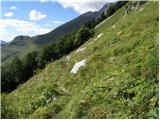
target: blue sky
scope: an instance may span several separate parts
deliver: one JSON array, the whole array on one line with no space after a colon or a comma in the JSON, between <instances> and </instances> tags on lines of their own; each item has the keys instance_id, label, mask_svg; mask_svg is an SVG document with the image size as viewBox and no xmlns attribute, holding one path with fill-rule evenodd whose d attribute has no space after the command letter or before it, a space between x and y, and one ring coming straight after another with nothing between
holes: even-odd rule
<instances>
[{"instance_id":1,"label":"blue sky","mask_svg":"<svg viewBox=\"0 0 160 120\"><path fill-rule=\"evenodd\" d=\"M37 20L36 23L40 24L44 24L49 22L52 21L61 21L66 22L80 15L76 12L74 10L70 8L64 9L59 3L55 2L46 2L44 3L36 1L30 2L26 1L24 2L20 2L17 1L13 2L2 2L2 19L5 19L9 17L5 17L4 14L8 12L12 12L14 13L12 17L14 19L22 19L27 21L31 21L29 17L28 18L30 11L35 10L39 12L41 12L41 14L45 14L46 16L46 18L42 20ZM9 9L13 6L17 8L18 9Z\"/></svg>"},{"instance_id":2,"label":"blue sky","mask_svg":"<svg viewBox=\"0 0 160 120\"><path fill-rule=\"evenodd\" d=\"M14 37L18 36L19 35L26 35L33 36L46 33L67 22L71 20L88 11L94 11L98 10L107 2L109 1L105 0L99 0L102 2L92 2L95 0L80 0L82 1L74 0L34 0L30 1L26 0L9 0L11 1L5 0L1 0L1 10L0 27L0 40L8 41L8 42L14 39Z\"/></svg>"}]
</instances>

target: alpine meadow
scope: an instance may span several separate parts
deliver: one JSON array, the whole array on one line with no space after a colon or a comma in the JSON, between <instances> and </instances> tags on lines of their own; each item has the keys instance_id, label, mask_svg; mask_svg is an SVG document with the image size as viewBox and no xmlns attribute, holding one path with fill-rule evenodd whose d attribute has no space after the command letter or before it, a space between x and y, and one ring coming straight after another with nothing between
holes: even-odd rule
<instances>
[{"instance_id":1,"label":"alpine meadow","mask_svg":"<svg viewBox=\"0 0 160 120\"><path fill-rule=\"evenodd\" d=\"M78 15L65 23L51 30L50 32L34 36L20 34L11 41L6 43L1 44L1 118L4 119L87 119L159 119L159 1L122 1L114 0L112 1L102 0L106 2L96 11L88 11ZM98 6L100 3L93 0L94 2L88 2L89 5L84 7L95 4ZM52 1L40 4L56 4ZM41 18L46 16L39 12ZM72 8L65 8L65 9L71 11ZM76 3L82 6L84 4Z\"/></svg>"}]
</instances>

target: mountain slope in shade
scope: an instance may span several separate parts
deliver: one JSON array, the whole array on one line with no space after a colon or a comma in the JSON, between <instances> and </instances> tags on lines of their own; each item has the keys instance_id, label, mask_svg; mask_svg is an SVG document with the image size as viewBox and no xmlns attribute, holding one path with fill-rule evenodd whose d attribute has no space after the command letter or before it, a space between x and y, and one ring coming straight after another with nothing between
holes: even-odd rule
<instances>
[{"instance_id":1,"label":"mountain slope in shade","mask_svg":"<svg viewBox=\"0 0 160 120\"><path fill-rule=\"evenodd\" d=\"M17 118L60 118L74 119L77 118L85 119L89 118L96 119L135 119L133 118L145 119L149 118L158 119L159 115L159 99L158 94L159 90L158 81L159 81L158 74L158 48L157 37L159 33L158 23L159 24L158 2L149 1L137 9L125 14L126 9L124 7L120 9L95 30L95 36L88 41L79 48L68 55L47 65L42 71L40 71L25 83L17 88L16 90L9 94L3 96L2 106L7 109L1 109L7 113L6 115ZM74 75L71 71L74 66L73 65L85 59L85 64L78 69ZM81 49L84 51L77 52Z\"/></svg>"},{"instance_id":2,"label":"mountain slope in shade","mask_svg":"<svg viewBox=\"0 0 160 120\"><path fill-rule=\"evenodd\" d=\"M35 50L45 45L50 43L51 42L55 41L77 29L80 28L81 25L84 24L93 19L96 19L100 17L102 12L103 12L107 9L110 4L111 3L107 3L103 8L96 12L89 12L85 13L74 19L58 27L52 31L46 34L40 35L38 35L34 37L19 36L15 38L14 39L13 41L9 43L4 45L2 48L2 52L1 61L4 62L11 60L15 55L22 57L23 56L29 52L33 50Z\"/></svg>"},{"instance_id":3,"label":"mountain slope in shade","mask_svg":"<svg viewBox=\"0 0 160 120\"><path fill-rule=\"evenodd\" d=\"M0 45L3 45L7 43L6 41L2 40L0 40Z\"/></svg>"}]
</instances>

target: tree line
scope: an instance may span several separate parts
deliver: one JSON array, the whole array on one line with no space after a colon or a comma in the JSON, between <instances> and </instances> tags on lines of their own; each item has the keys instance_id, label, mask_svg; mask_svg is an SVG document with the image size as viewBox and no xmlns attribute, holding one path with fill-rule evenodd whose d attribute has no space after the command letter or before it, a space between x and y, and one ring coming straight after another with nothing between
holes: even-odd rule
<instances>
[{"instance_id":1,"label":"tree line","mask_svg":"<svg viewBox=\"0 0 160 120\"><path fill-rule=\"evenodd\" d=\"M87 22L86 26L90 29L93 29L94 27L105 19L109 17L114 14L117 10L124 6L128 1L119 1L115 3L111 3L107 9L106 12L102 12L101 17L97 19L94 19L88 22Z\"/></svg>"},{"instance_id":2,"label":"tree line","mask_svg":"<svg viewBox=\"0 0 160 120\"><path fill-rule=\"evenodd\" d=\"M38 51L33 51L29 53L22 59L18 58L20 57L16 57L11 61L12 62L1 67L1 88L2 92L8 92L12 91L17 88L17 86L25 82L26 81L35 74L36 69L43 69L47 63L48 64L50 62L60 58L65 55L77 48L84 43L90 38L94 35L94 27L105 19L112 15L113 13L127 3L126 1L120 1L116 3L109 6L111 7L108 8L106 13L103 12L100 18L99 18L95 20L94 19L83 25L77 30L65 36L56 42L53 43L44 47L42 50Z\"/></svg>"},{"instance_id":3,"label":"tree line","mask_svg":"<svg viewBox=\"0 0 160 120\"><path fill-rule=\"evenodd\" d=\"M72 51L76 48L83 44L83 43L91 37L93 36L94 32L95 31L91 30L84 26L82 26L79 30L72 33L68 35L57 41L57 42L50 45L45 46L42 50L38 51L33 51L27 54L23 59L18 59L20 58L16 57L12 60L12 62L4 66L2 66L1 71L1 80L2 78L1 85L2 91L6 91L9 92L15 89L20 84L21 84L26 81L32 76L33 76L36 69L40 69L44 68L46 64L57 59L58 59Z\"/></svg>"}]
</instances>

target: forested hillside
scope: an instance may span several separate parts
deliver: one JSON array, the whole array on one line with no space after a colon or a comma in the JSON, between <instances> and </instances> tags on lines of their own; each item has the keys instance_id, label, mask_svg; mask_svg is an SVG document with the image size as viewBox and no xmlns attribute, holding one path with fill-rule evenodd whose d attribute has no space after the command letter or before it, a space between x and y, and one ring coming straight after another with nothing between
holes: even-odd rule
<instances>
[{"instance_id":1,"label":"forested hillside","mask_svg":"<svg viewBox=\"0 0 160 120\"><path fill-rule=\"evenodd\" d=\"M14 90L10 93L3 93L1 98L2 102L2 112L1 117L4 118L71 118L120 118L126 119L129 118L158 118L159 113L158 92L159 92L158 85L158 37L158 31L159 15L158 11L159 7L158 2L154 1L142 3L136 2L129 2L121 8L114 10L114 7L110 7L108 13L102 15L98 22L96 21L89 22L76 31L65 37L55 44L50 45L45 48L39 53L35 52L30 54L23 60L16 58L15 61L19 60L28 68L30 63L33 68L33 64L36 65L34 69L31 69L32 73L31 77L27 82L22 79L23 75L17 74L21 67L17 69L13 69L12 65L18 66L21 64L14 64L19 62L13 62L10 67L13 74L9 74L11 78L5 78L8 83L13 77L17 87L4 88L4 91ZM4 77L8 77L7 70L6 73L4 71ZM42 54L38 58L36 54ZM20 77L14 79L14 75ZM77 65L79 69L74 69Z\"/></svg>"}]
</instances>

